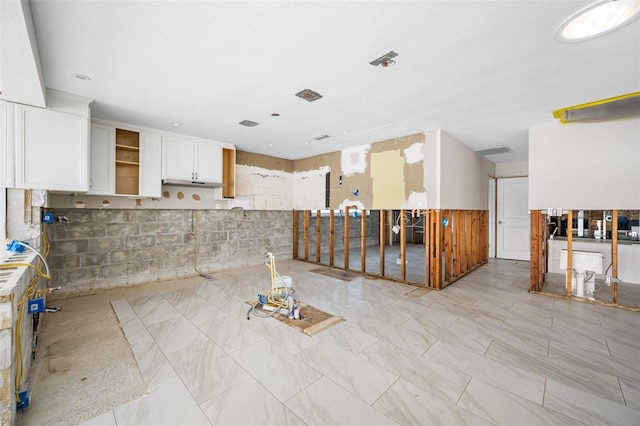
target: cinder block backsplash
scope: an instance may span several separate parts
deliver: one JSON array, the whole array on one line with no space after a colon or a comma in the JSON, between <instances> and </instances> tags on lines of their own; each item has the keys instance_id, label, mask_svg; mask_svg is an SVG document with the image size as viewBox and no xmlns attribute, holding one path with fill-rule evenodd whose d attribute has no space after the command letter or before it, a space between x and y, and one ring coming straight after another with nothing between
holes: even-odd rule
<instances>
[{"instance_id":1,"label":"cinder block backsplash","mask_svg":"<svg viewBox=\"0 0 640 426\"><path fill-rule=\"evenodd\" d=\"M196 248L198 270L204 273L263 263L268 250L279 259L290 259L292 255L292 211L200 210L130 210L54 209L53 216L67 218L68 222L57 222L50 225L51 249L49 260L55 285L62 285L62 291L53 294L59 297L88 293L96 289L123 286L196 274Z\"/></svg>"}]
</instances>

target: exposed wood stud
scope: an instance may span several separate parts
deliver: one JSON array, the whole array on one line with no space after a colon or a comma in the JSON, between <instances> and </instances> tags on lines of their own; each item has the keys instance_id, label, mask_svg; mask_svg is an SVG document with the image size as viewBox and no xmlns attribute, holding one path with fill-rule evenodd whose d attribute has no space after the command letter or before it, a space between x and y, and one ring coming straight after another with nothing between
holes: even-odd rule
<instances>
[{"instance_id":1,"label":"exposed wood stud","mask_svg":"<svg viewBox=\"0 0 640 426\"><path fill-rule=\"evenodd\" d=\"M349 228L350 208L349 206L345 207L344 230L344 268L349 270Z\"/></svg>"},{"instance_id":2,"label":"exposed wood stud","mask_svg":"<svg viewBox=\"0 0 640 426\"><path fill-rule=\"evenodd\" d=\"M310 211L305 209L303 217L304 237L304 260L309 260L309 229L310 215Z\"/></svg>"},{"instance_id":3,"label":"exposed wood stud","mask_svg":"<svg viewBox=\"0 0 640 426\"><path fill-rule=\"evenodd\" d=\"M423 212L424 220L423 218L424 228L424 236L423 236L425 244L425 287L431 287L431 279L430 275L432 258L431 252L432 248L431 239L431 212L428 210Z\"/></svg>"},{"instance_id":4,"label":"exposed wood stud","mask_svg":"<svg viewBox=\"0 0 640 426\"><path fill-rule=\"evenodd\" d=\"M329 211L329 265L334 267L334 255L335 235L335 222L334 211L333 209Z\"/></svg>"},{"instance_id":5,"label":"exposed wood stud","mask_svg":"<svg viewBox=\"0 0 640 426\"><path fill-rule=\"evenodd\" d=\"M451 248L452 250L451 241L451 217L450 210L443 211L443 220L447 220L447 227L443 226L444 248L444 281L447 282L451 281L451 263L452 257Z\"/></svg>"},{"instance_id":6,"label":"exposed wood stud","mask_svg":"<svg viewBox=\"0 0 640 426\"><path fill-rule=\"evenodd\" d=\"M435 279L434 286L437 290L441 288L442 280L442 267L441 263L442 251L442 210L436 210L435 215L435 270Z\"/></svg>"},{"instance_id":7,"label":"exposed wood stud","mask_svg":"<svg viewBox=\"0 0 640 426\"><path fill-rule=\"evenodd\" d=\"M530 212L530 290L535 291L540 291L541 289L540 275L542 264L542 236L541 234L542 230L541 221L542 215L539 210L534 210Z\"/></svg>"},{"instance_id":8,"label":"exposed wood stud","mask_svg":"<svg viewBox=\"0 0 640 426\"><path fill-rule=\"evenodd\" d=\"M612 228L611 232L612 238L611 246L612 254L612 278L614 278L612 284L612 303L617 306L618 302L618 285L617 281L618 275L618 210L613 210L612 215Z\"/></svg>"},{"instance_id":9,"label":"exposed wood stud","mask_svg":"<svg viewBox=\"0 0 640 426\"><path fill-rule=\"evenodd\" d=\"M366 240L367 236L366 229L366 210L362 209L360 217L361 219L361 272L366 272Z\"/></svg>"},{"instance_id":10,"label":"exposed wood stud","mask_svg":"<svg viewBox=\"0 0 640 426\"><path fill-rule=\"evenodd\" d=\"M385 230L386 210L380 210L379 213L380 214L379 221L379 236L380 258L380 276L385 276L385 251L386 245L385 240L386 234Z\"/></svg>"},{"instance_id":11,"label":"exposed wood stud","mask_svg":"<svg viewBox=\"0 0 640 426\"><path fill-rule=\"evenodd\" d=\"M298 259L298 252L299 230L299 213L297 210L293 210L293 251L292 255L293 259Z\"/></svg>"},{"instance_id":12,"label":"exposed wood stud","mask_svg":"<svg viewBox=\"0 0 640 426\"><path fill-rule=\"evenodd\" d=\"M567 297L571 298L573 289L572 288L572 260L573 242L572 223L573 215L573 211L569 210L567 214L567 260L566 281Z\"/></svg>"},{"instance_id":13,"label":"exposed wood stud","mask_svg":"<svg viewBox=\"0 0 640 426\"><path fill-rule=\"evenodd\" d=\"M406 281L406 226L404 218L405 210L401 208L400 213L400 227L401 225L400 234L400 249L401 271L401 277L402 281Z\"/></svg>"},{"instance_id":14,"label":"exposed wood stud","mask_svg":"<svg viewBox=\"0 0 640 426\"><path fill-rule=\"evenodd\" d=\"M316 262L320 263L321 261L321 210L316 210Z\"/></svg>"}]
</instances>

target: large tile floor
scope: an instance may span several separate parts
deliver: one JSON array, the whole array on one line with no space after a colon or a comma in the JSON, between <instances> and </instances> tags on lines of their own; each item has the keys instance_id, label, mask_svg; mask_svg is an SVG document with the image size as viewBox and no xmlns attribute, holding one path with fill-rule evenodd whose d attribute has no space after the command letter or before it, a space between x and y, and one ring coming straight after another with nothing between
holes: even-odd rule
<instances>
[{"instance_id":1,"label":"large tile floor","mask_svg":"<svg viewBox=\"0 0 640 426\"><path fill-rule=\"evenodd\" d=\"M382 280L360 278L347 282L310 272L317 265L295 261L278 262L279 273L293 277L293 286L300 301L342 317L346 320L311 338L274 319L246 318L248 306L244 303L270 287L269 272L264 266L216 273L213 280L197 280L176 290L165 284L159 291L112 300L112 304L148 388L148 394L90 420L87 425L309 424L313 425L348 424L361 425L388 424L599 424L640 424L640 313L528 293L529 263L493 260L440 292L415 291L415 287Z\"/></svg>"}]
</instances>

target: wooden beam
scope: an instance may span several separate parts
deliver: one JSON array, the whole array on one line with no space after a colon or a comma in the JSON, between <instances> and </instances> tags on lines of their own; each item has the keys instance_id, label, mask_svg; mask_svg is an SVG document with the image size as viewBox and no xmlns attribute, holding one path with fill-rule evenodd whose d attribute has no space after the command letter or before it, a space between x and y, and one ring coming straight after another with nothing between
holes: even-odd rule
<instances>
[{"instance_id":1,"label":"wooden beam","mask_svg":"<svg viewBox=\"0 0 640 426\"><path fill-rule=\"evenodd\" d=\"M400 248L401 270L401 280L406 282L406 228L405 224L404 215L405 210L401 208L400 213L400 223L401 227L400 234Z\"/></svg>"},{"instance_id":2,"label":"wooden beam","mask_svg":"<svg viewBox=\"0 0 640 426\"><path fill-rule=\"evenodd\" d=\"M437 290L441 288L442 280L442 264L441 266L442 258L442 211L436 209L435 216L435 258L435 279L434 286Z\"/></svg>"},{"instance_id":3,"label":"wooden beam","mask_svg":"<svg viewBox=\"0 0 640 426\"><path fill-rule=\"evenodd\" d=\"M567 262L566 281L567 297L571 298L573 289L572 288L572 253L573 249L572 232L572 225L573 211L569 210L567 214Z\"/></svg>"},{"instance_id":4,"label":"wooden beam","mask_svg":"<svg viewBox=\"0 0 640 426\"><path fill-rule=\"evenodd\" d=\"M386 234L385 230L386 230L385 222L386 210L379 210L379 235L380 267L380 276L385 277L385 246Z\"/></svg>"},{"instance_id":5,"label":"wooden beam","mask_svg":"<svg viewBox=\"0 0 640 426\"><path fill-rule=\"evenodd\" d=\"M618 273L618 210L613 210L612 215L612 227L611 231L612 239L611 245L612 253L612 279L612 303L617 306L618 302L618 285L617 281Z\"/></svg>"},{"instance_id":6,"label":"wooden beam","mask_svg":"<svg viewBox=\"0 0 640 426\"><path fill-rule=\"evenodd\" d=\"M320 263L321 261L321 210L317 210L316 213L316 262Z\"/></svg>"},{"instance_id":7,"label":"wooden beam","mask_svg":"<svg viewBox=\"0 0 640 426\"><path fill-rule=\"evenodd\" d=\"M344 268L349 270L349 226L350 206L345 206L344 229Z\"/></svg>"},{"instance_id":8,"label":"wooden beam","mask_svg":"<svg viewBox=\"0 0 640 426\"><path fill-rule=\"evenodd\" d=\"M335 222L334 211L332 208L329 212L329 265L334 267L334 255L335 235Z\"/></svg>"},{"instance_id":9,"label":"wooden beam","mask_svg":"<svg viewBox=\"0 0 640 426\"><path fill-rule=\"evenodd\" d=\"M451 217L450 224L452 228L453 235L452 260L452 277L457 278L460 274L460 264L459 239L460 235L459 224L460 211L454 210Z\"/></svg>"},{"instance_id":10,"label":"wooden beam","mask_svg":"<svg viewBox=\"0 0 640 426\"><path fill-rule=\"evenodd\" d=\"M445 263L444 270L444 278L445 282L450 282L452 277L451 270L452 249L451 236L451 231L452 227L451 222L451 211L446 209L443 213L443 220L446 219L448 223L446 227L443 227L444 239L444 248L443 246Z\"/></svg>"},{"instance_id":11,"label":"wooden beam","mask_svg":"<svg viewBox=\"0 0 640 426\"><path fill-rule=\"evenodd\" d=\"M309 260L309 229L310 215L310 211L308 210L304 210L303 221L304 221L303 225L304 239L304 260L307 261Z\"/></svg>"},{"instance_id":12,"label":"wooden beam","mask_svg":"<svg viewBox=\"0 0 640 426\"><path fill-rule=\"evenodd\" d=\"M530 290L535 291L540 291L541 288L539 280L541 264L541 254L542 248L541 244L542 238L542 227L540 221L542 215L539 210L532 210L530 213Z\"/></svg>"},{"instance_id":13,"label":"wooden beam","mask_svg":"<svg viewBox=\"0 0 640 426\"><path fill-rule=\"evenodd\" d=\"M431 232L431 214L430 210L423 211L424 236L423 234L425 249L425 286L430 287L431 285L430 274L432 257L431 252L432 245L430 240Z\"/></svg>"},{"instance_id":14,"label":"wooden beam","mask_svg":"<svg viewBox=\"0 0 640 426\"><path fill-rule=\"evenodd\" d=\"M292 258L294 259L298 259L298 250L299 228L299 213L298 211L294 209L293 212L293 249Z\"/></svg>"},{"instance_id":15,"label":"wooden beam","mask_svg":"<svg viewBox=\"0 0 640 426\"><path fill-rule=\"evenodd\" d=\"M366 231L366 210L362 209L360 217L361 217L361 272L366 272L366 236L367 238Z\"/></svg>"}]
</instances>

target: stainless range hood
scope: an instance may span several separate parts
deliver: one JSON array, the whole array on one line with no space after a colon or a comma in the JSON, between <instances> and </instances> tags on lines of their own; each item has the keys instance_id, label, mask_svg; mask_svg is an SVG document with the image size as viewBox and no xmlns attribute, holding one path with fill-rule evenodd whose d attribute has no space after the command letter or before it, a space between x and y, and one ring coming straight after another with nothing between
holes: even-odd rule
<instances>
[{"instance_id":1,"label":"stainless range hood","mask_svg":"<svg viewBox=\"0 0 640 426\"><path fill-rule=\"evenodd\" d=\"M189 187L212 188L221 188L225 185L223 183L215 182L208 182L192 180L168 179L163 179L161 184L165 185L184 186Z\"/></svg>"}]
</instances>

